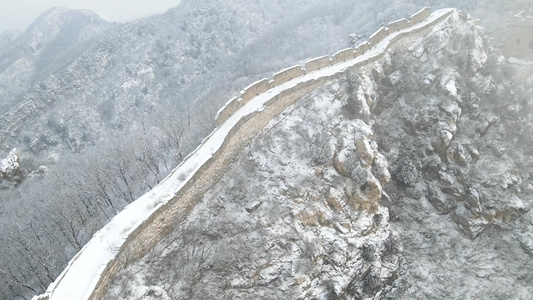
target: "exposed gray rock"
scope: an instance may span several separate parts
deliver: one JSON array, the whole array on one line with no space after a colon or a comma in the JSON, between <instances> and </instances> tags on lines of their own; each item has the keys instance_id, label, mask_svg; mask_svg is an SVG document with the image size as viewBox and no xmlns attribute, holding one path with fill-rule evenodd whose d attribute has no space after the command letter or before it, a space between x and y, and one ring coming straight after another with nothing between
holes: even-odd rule
<instances>
[{"instance_id":1,"label":"exposed gray rock","mask_svg":"<svg viewBox=\"0 0 533 300\"><path fill-rule=\"evenodd\" d=\"M20 164L20 159L18 150L16 149L11 150L6 158L0 160L0 183L2 180L14 182L18 182L22 181L25 174L24 170Z\"/></svg>"}]
</instances>

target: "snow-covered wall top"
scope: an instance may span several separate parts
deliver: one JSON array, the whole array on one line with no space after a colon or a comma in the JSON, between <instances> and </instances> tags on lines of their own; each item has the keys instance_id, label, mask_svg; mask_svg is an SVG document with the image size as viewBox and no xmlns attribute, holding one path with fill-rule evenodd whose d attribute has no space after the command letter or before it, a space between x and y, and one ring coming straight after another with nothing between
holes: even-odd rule
<instances>
[{"instance_id":1,"label":"snow-covered wall top","mask_svg":"<svg viewBox=\"0 0 533 300\"><path fill-rule=\"evenodd\" d=\"M293 79L314 71L352 59L354 59L362 55L372 47L380 42L389 35L413 26L418 24L430 16L430 8L423 8L408 20L404 19L389 23L387 27L383 27L369 37L369 40L354 48L348 48L340 51L331 56L324 56L312 59L306 62L305 67L295 66L275 74L272 80L265 78L250 85L241 91L241 95L230 100L224 107L220 109L216 116L217 124L220 125L226 121L234 112L245 104L252 98L274 87Z\"/></svg>"},{"instance_id":2,"label":"snow-covered wall top","mask_svg":"<svg viewBox=\"0 0 533 300\"><path fill-rule=\"evenodd\" d=\"M131 262L143 256L155 245L164 238L171 229L170 223L177 219L184 217L195 203L182 198L186 190L197 184L200 175L218 159L233 135L247 119L264 110L266 105L271 102L314 86L322 80L328 80L351 69L358 68L382 58L386 52L397 40L429 29L452 13L452 9L440 10L430 15L429 9L425 8L411 17L410 21L402 20L391 23L389 28L380 29L371 42L366 42L353 49L343 49L331 57L327 56L308 61L304 70L298 66L287 69L275 74L273 80L264 79L249 86L241 94L228 102L219 112L217 116L218 127L166 178L156 187L129 205L93 236L89 242L69 263L66 269L49 287L45 294L33 297L33 300L58 299L70 300L83 299L100 299L105 292L107 285L118 271Z\"/></svg>"}]
</instances>

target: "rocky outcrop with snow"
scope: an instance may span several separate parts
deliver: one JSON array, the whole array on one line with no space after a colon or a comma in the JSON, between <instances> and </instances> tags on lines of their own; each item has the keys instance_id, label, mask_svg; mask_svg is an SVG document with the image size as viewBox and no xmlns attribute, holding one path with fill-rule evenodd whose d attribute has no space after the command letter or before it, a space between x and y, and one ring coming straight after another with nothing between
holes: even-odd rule
<instances>
[{"instance_id":1,"label":"rocky outcrop with snow","mask_svg":"<svg viewBox=\"0 0 533 300\"><path fill-rule=\"evenodd\" d=\"M533 145L528 129L533 128L530 94L509 80L509 69L472 21L456 12L446 22L435 27L428 35L415 40L409 50L395 50L374 64L336 79L308 94L274 120L247 146L214 187L208 190L182 223L177 223L172 233L145 258L120 272L105 299L139 299L156 293L164 298L273 299L422 299L473 298L526 299L533 291L530 263L533 249L530 171L533 166L529 151Z\"/></svg>"},{"instance_id":2,"label":"rocky outcrop with snow","mask_svg":"<svg viewBox=\"0 0 533 300\"><path fill-rule=\"evenodd\" d=\"M387 163L373 140L371 127L363 122L354 122L340 117L342 87L337 83L321 89L322 94L308 103L273 121L243 152L222 178L203 198L184 223L179 225L168 238L141 262L119 276L106 299L124 297L141 298L161 288L171 298L263 299L267 298L306 299L335 297L371 297L389 290L397 277L401 246L396 235L390 230L388 210L377 202L382 196L382 185L387 183ZM317 119L334 121L323 124Z\"/></svg>"},{"instance_id":3,"label":"rocky outcrop with snow","mask_svg":"<svg viewBox=\"0 0 533 300\"><path fill-rule=\"evenodd\" d=\"M20 164L20 160L19 153L17 149L12 149L6 158L0 160L0 184L3 181L18 182L22 181L25 172L24 171Z\"/></svg>"},{"instance_id":4,"label":"rocky outcrop with snow","mask_svg":"<svg viewBox=\"0 0 533 300\"><path fill-rule=\"evenodd\" d=\"M0 59L9 70L0 80L0 89L7 86L19 105L0 117L0 147L4 152L17 147L25 158L32 154L41 158L36 161L61 159L67 166L69 161L91 161L91 156L69 157L60 154L63 150L86 154L112 140L124 145L122 137L141 126L159 139L161 133L154 130L161 112L179 121L186 114L190 124L201 124L196 134L183 139L188 144L183 154L194 148L212 128L212 115L218 109L216 100L224 101L230 98L225 96L255 80L306 58L333 52L349 46L346 37L352 33L364 38L382 25L420 9L420 1L288 1L195 0L182 2L182 6L163 15L127 24L116 25L94 42L76 44L75 40L86 41L83 34L77 40L74 28L61 20L69 14L61 10L50 11L49 19L31 33L49 35L31 38L31 45L22 43L23 53L28 54L34 49L37 56L47 53L40 62L52 75L29 76L35 65L23 58L10 65L11 60ZM56 167L59 174L71 180L36 185L0 198L11 200L14 213L3 219L2 227L7 234L2 234L3 268L12 270L12 279L4 279L0 292L6 298L25 297L43 291L51 280L57 276L77 249L123 205L122 194L105 185L99 184L106 192L92 191L92 185L83 190L83 176L68 176L61 167ZM375 195L385 195L389 185L385 184L387 173L372 172L373 178L368 175L368 166L360 166L347 174L363 184L364 192L361 197L353 186L344 189L354 203L371 211L376 210ZM411 159L396 163L385 161L386 153L378 148L378 155L372 159L373 168L384 167L392 178L409 186L416 183L421 173L416 161ZM0 37L0 51L5 50L20 34ZM133 184L139 193L158 181L145 177L145 181ZM85 209L87 203L103 208L100 219ZM327 159L328 152L318 146L312 150L318 155L317 162ZM455 1L440 1L437 6L464 5ZM453 132L447 130L442 136L453 144ZM363 108L368 112L375 99L368 98ZM350 104L341 111L349 116L355 111ZM117 177L104 169L103 173L115 182ZM359 149L354 141L349 150L360 154ZM92 157L105 157L110 154L104 150ZM436 79L433 73L423 80L430 83ZM345 163L341 152L333 160ZM256 211L261 207L254 203L247 210ZM373 141L378 144L379 135L374 134L368 145ZM63 31L54 26L56 21L63 25ZM83 12L78 20L90 20ZM166 165L170 161L165 158L157 163ZM455 93L460 95L464 89L456 88ZM476 1L464 1L466 7ZM449 87L453 92L453 84L447 80ZM55 236L46 241L42 236ZM101 164L96 163L94 170L98 170ZM188 108L199 108L197 113ZM108 193L113 198L110 206ZM381 191L375 179L380 181Z\"/></svg>"}]
</instances>

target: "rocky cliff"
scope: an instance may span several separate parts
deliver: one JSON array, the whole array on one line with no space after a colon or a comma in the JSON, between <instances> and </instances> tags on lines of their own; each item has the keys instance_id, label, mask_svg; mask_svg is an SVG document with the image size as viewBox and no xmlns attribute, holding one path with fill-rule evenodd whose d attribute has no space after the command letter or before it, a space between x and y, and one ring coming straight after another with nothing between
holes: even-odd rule
<instances>
[{"instance_id":1,"label":"rocky cliff","mask_svg":"<svg viewBox=\"0 0 533 300\"><path fill-rule=\"evenodd\" d=\"M120 272L108 291L106 299L213 299L444 299L448 298L525 299L533 292L529 267L532 254L530 176L531 166L529 129L533 124L529 86L515 86L510 67L483 35L480 28L463 14L454 13L447 21L435 27L426 35L406 40L377 62L339 77L313 90L271 121L246 147L183 221L175 220L173 231L143 259Z\"/></svg>"},{"instance_id":2,"label":"rocky cliff","mask_svg":"<svg viewBox=\"0 0 533 300\"><path fill-rule=\"evenodd\" d=\"M0 189L4 188L4 181L17 183L21 182L24 176L24 169L21 167L20 162L19 154L17 149L13 149L5 159L0 159Z\"/></svg>"}]
</instances>

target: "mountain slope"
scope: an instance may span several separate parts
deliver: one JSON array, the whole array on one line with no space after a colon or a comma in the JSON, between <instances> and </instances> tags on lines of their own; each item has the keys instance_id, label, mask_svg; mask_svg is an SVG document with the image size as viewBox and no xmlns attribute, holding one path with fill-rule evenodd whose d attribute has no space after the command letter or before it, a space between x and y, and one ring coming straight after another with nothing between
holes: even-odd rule
<instances>
[{"instance_id":1,"label":"mountain slope","mask_svg":"<svg viewBox=\"0 0 533 300\"><path fill-rule=\"evenodd\" d=\"M467 16L455 13L448 21L434 28L428 35L404 44L409 49L395 48L384 59L334 80L309 93L271 122L242 152L217 183L204 194L203 198L182 223L177 222L172 233L146 257L119 273L105 299L147 299L212 299L359 299L369 297L376 299L509 298L525 298L533 291L526 268L531 258L530 185L527 181L532 162L528 155L530 143L526 129L531 127L531 99L520 94L521 89L508 80L508 67Z\"/></svg>"},{"instance_id":2,"label":"mountain slope","mask_svg":"<svg viewBox=\"0 0 533 300\"><path fill-rule=\"evenodd\" d=\"M110 25L95 14L89 11L79 10L71 10L64 8L52 8L38 17L25 32L15 35L5 32L0 42L0 67L0 113L3 114L18 103L26 92L39 82L72 62L87 47L88 42L107 29Z\"/></svg>"},{"instance_id":3,"label":"mountain slope","mask_svg":"<svg viewBox=\"0 0 533 300\"><path fill-rule=\"evenodd\" d=\"M65 150L79 152L85 147L118 136L128 135L143 122L137 120L145 118L150 126L157 113L174 111L182 118L185 110L199 110L194 103L203 96L184 92L186 83L211 70L221 61L225 61L229 55L235 53L274 21L277 11L265 7L276 7L274 2L241 5L228 1L210 1L190 2L184 1L179 9L171 9L165 14L126 24L114 26L98 39L71 63L66 64L52 76L45 78L37 85L23 95L21 103L4 115L0 121L1 125L0 139L4 150L17 146L24 152L32 152L47 161L50 155L59 154ZM205 109L195 114L214 114ZM294 10L302 5L292 5L286 9ZM258 16L261 10L270 12ZM63 127L59 133L57 126Z\"/></svg>"},{"instance_id":4,"label":"mountain slope","mask_svg":"<svg viewBox=\"0 0 533 300\"><path fill-rule=\"evenodd\" d=\"M6 77L6 108L12 108L0 118L0 149L6 153L16 146L24 156L35 157L47 164L66 151L79 152L93 144L106 143L118 136L132 134L130 128L142 125L134 121L142 118L146 126L153 125L150 121L170 112L180 117L187 117L184 111L212 117L216 109L229 94L239 90L261 76L291 65L300 60L326 54L354 44L347 36L354 33L355 39L368 36L390 20L401 18L422 7L414 1L391 2L387 1L308 1L304 4L279 1L260 1L256 2L203 0L199 1L184 1L179 8L171 9L165 14L122 25L116 25L99 36L109 25L86 12L51 10L39 18L5 55L8 59L0 65L0 69L12 66ZM452 7L479 9L482 16L487 10L481 1L462 3L434 1L433 8ZM13 60L20 51L39 54L37 62L26 59ZM58 34L50 46L40 49L54 34ZM57 128L49 123L60 125L67 134L55 132ZM490 9L501 11L497 4L490 4ZM81 43L86 35L91 44ZM47 27L46 36L38 29ZM215 108L199 110L200 105ZM78 20L76 26L71 25L72 18ZM378 13L374 7L384 7Z\"/></svg>"}]
</instances>

